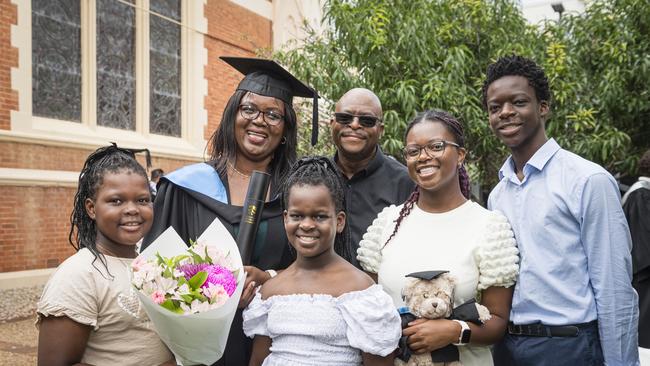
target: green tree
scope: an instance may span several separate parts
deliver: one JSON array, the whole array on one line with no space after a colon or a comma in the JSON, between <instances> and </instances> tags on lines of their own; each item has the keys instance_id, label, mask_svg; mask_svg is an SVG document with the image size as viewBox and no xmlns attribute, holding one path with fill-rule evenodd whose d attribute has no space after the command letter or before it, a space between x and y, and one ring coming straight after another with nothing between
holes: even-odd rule
<instances>
[{"instance_id":1,"label":"green tree","mask_svg":"<svg viewBox=\"0 0 650 366\"><path fill-rule=\"evenodd\" d=\"M299 47L277 55L293 72L313 85L325 99L334 101L352 87L365 87L376 92L382 102L384 110L385 133L381 143L385 151L399 158L403 143L403 135L407 122L419 111L436 108L448 110L464 121L470 153L470 171L475 178L490 184L495 182L497 170L506 155L505 149L492 135L486 122L487 118L481 103L480 89L487 65L501 55L516 53L538 58L543 55L543 41L539 38L537 28L526 23L516 6L511 1L451 0L440 1L420 0L405 1L393 0L361 0L355 1L331 0L326 3L324 23L329 25L322 34L309 30L310 37Z\"/></svg>"},{"instance_id":2,"label":"green tree","mask_svg":"<svg viewBox=\"0 0 650 366\"><path fill-rule=\"evenodd\" d=\"M591 3L584 14L565 17L558 23L547 23L544 29L545 37L548 41L546 56L546 64L553 88L555 117L549 127L549 133L557 137L560 142L575 152L601 164L611 171L629 175L634 174L636 161L641 154L650 147L650 54L650 5L647 1L625 0L599 0Z\"/></svg>"},{"instance_id":3,"label":"green tree","mask_svg":"<svg viewBox=\"0 0 650 366\"><path fill-rule=\"evenodd\" d=\"M590 97L598 94L590 81L598 79L598 69L586 70L582 59L570 54L579 42L578 28L582 18L565 17L560 24L550 23L545 27L529 26L513 2L504 0L355 0L329 0L326 4L323 22L328 25L322 33L308 29L309 37L299 47L275 55L300 77L312 84L324 98L332 102L352 87L365 87L378 93L384 108L385 134L381 142L384 150L399 158L403 142L403 133L407 123L416 112L432 108L446 109L462 119L466 127L470 174L489 188L496 182L496 173L508 152L493 136L487 124L487 115L482 106L480 90L487 65L500 56L515 53L534 58L544 66L548 72L554 97L552 119L549 125L549 134L559 139L563 146L605 166L629 171L632 167L628 155L630 138L623 131L623 122L611 117L620 112L621 108L602 108L601 100ZM620 89L607 98L614 100L626 94ZM638 109L644 104L641 97L632 104ZM611 30L602 25L603 37ZM628 62L636 62L630 53ZM631 118L625 125L635 124Z\"/></svg>"}]
</instances>

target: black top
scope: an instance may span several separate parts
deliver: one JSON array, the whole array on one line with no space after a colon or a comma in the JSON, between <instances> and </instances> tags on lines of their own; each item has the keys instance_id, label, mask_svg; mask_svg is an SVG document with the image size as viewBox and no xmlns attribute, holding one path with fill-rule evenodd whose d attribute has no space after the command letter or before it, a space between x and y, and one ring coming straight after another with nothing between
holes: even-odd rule
<instances>
[{"instance_id":1,"label":"black top","mask_svg":"<svg viewBox=\"0 0 650 366\"><path fill-rule=\"evenodd\" d=\"M639 300L638 342L640 347L650 348L650 189L639 188L630 193L623 207L624 212L628 222L633 244L632 254L633 270L633 285L638 294Z\"/></svg>"},{"instance_id":2,"label":"black top","mask_svg":"<svg viewBox=\"0 0 650 366\"><path fill-rule=\"evenodd\" d=\"M347 223L350 233L350 243L355 254L363 235L376 217L384 208L393 204L399 205L405 201L414 190L415 184L408 175L406 167L393 158L384 154L378 146L375 156L366 168L358 172L349 180L341 171L345 182ZM356 267L361 268L355 257L353 263ZM334 155L334 160L338 162L338 155Z\"/></svg>"},{"instance_id":3,"label":"black top","mask_svg":"<svg viewBox=\"0 0 650 366\"><path fill-rule=\"evenodd\" d=\"M633 271L635 281L650 280L650 189L640 188L631 192L623 206L623 210L627 219L632 239L633 247L632 251Z\"/></svg>"},{"instance_id":4,"label":"black top","mask_svg":"<svg viewBox=\"0 0 650 366\"><path fill-rule=\"evenodd\" d=\"M637 277L641 276L643 280L650 280L650 189L640 188L629 194L623 206L623 211L630 227L630 234L632 234L632 264L634 276Z\"/></svg>"},{"instance_id":5,"label":"black top","mask_svg":"<svg viewBox=\"0 0 650 366\"><path fill-rule=\"evenodd\" d=\"M218 217L235 239L242 214L242 207L221 202L207 195L174 183L167 176L160 179L154 207L154 221L151 229L144 239L141 249L145 248L171 225L186 243L199 237L214 219ZM280 195L273 200L265 203L251 260L252 265L262 270L286 268L294 259L287 240L283 222ZM253 340L244 335L242 327L242 311L238 310L235 315L224 355L215 365L248 365ZM212 175L206 175L192 169L199 164L182 168L171 174L190 170L188 176L199 186L209 187L221 182L214 182L220 178L227 191L227 177ZM213 163L209 161L208 165L214 167Z\"/></svg>"}]
</instances>

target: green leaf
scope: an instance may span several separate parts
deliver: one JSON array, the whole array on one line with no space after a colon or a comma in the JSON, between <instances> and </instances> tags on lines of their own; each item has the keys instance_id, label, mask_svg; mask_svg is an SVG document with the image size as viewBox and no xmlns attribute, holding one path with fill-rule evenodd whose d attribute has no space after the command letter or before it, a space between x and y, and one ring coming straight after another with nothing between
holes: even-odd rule
<instances>
[{"instance_id":1,"label":"green leaf","mask_svg":"<svg viewBox=\"0 0 650 366\"><path fill-rule=\"evenodd\" d=\"M195 290L201 287L205 282L207 280L208 274L206 271L200 271L194 275L188 282L189 285L192 290Z\"/></svg>"},{"instance_id":2,"label":"green leaf","mask_svg":"<svg viewBox=\"0 0 650 366\"><path fill-rule=\"evenodd\" d=\"M175 304L173 300L169 299L168 299L159 305L163 306L162 307L167 309L173 312L178 314L182 314L183 312L181 308Z\"/></svg>"}]
</instances>

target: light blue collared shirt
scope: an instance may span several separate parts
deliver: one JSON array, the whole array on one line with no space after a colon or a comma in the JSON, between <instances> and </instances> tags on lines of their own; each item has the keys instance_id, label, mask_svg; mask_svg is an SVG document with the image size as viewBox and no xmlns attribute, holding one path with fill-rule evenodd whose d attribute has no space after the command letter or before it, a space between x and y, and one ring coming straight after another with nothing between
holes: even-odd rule
<instances>
[{"instance_id":1,"label":"light blue collared shirt","mask_svg":"<svg viewBox=\"0 0 650 366\"><path fill-rule=\"evenodd\" d=\"M499 172L500 181L491 193L488 202L489 209L502 211L507 217L514 231L520 253L520 272L514 292L510 320L516 324L542 323L548 325L564 325L590 322L597 319L604 358L607 365L638 365L638 297L632 286L631 239L625 216L621 207L618 187L613 177L600 166L561 148L554 139L549 139L523 167L524 178L521 182L516 174L512 157L508 158Z\"/></svg>"}]
</instances>

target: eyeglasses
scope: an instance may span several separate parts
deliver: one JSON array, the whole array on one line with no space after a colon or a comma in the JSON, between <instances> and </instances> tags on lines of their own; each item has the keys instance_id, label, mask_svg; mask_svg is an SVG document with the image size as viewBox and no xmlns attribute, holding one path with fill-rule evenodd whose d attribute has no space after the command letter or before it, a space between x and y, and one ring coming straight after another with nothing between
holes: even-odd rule
<instances>
[{"instance_id":1,"label":"eyeglasses","mask_svg":"<svg viewBox=\"0 0 650 366\"><path fill-rule=\"evenodd\" d=\"M243 118L249 120L253 120L257 119L261 112L264 121L268 124L273 126L277 125L284 120L284 116L279 113L272 111L267 111L263 112L259 110L259 109L252 105L243 104L239 106L240 114Z\"/></svg>"},{"instance_id":2,"label":"eyeglasses","mask_svg":"<svg viewBox=\"0 0 650 366\"><path fill-rule=\"evenodd\" d=\"M343 125L348 125L352 123L355 117L358 118L359 124L364 127L370 128L375 126L379 122L381 122L381 118L369 115L355 115L347 113L342 112L333 113L335 117L335 121Z\"/></svg>"},{"instance_id":3,"label":"eyeglasses","mask_svg":"<svg viewBox=\"0 0 650 366\"><path fill-rule=\"evenodd\" d=\"M406 160L416 160L420 155L423 148L429 157L434 158L442 156L444 152L446 145L451 145L460 148L462 147L458 144L450 141L440 140L436 140L438 141L433 141L424 146L415 145L411 145L407 146L403 149L403 155Z\"/></svg>"}]
</instances>

